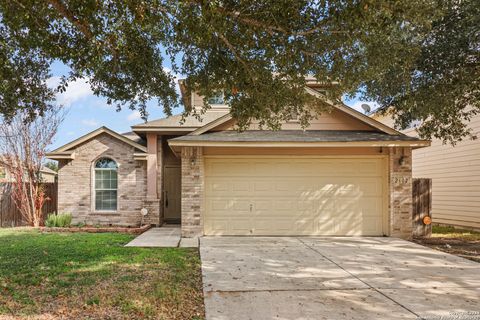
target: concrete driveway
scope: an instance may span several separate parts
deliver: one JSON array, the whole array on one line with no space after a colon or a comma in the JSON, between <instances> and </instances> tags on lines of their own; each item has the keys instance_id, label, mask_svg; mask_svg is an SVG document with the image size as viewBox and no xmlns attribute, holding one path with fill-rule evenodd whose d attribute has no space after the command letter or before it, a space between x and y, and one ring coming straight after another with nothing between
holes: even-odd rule
<instances>
[{"instance_id":1,"label":"concrete driveway","mask_svg":"<svg viewBox=\"0 0 480 320\"><path fill-rule=\"evenodd\" d=\"M201 239L200 249L205 298L206 315L208 320L267 319L419 319L480 319L480 264L405 241L391 238L308 238L250 237L206 237Z\"/></svg>"}]
</instances>

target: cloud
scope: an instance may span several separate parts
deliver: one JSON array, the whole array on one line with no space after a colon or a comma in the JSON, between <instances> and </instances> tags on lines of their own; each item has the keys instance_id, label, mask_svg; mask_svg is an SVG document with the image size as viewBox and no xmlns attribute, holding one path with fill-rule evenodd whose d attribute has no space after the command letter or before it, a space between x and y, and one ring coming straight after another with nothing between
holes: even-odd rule
<instances>
[{"instance_id":1,"label":"cloud","mask_svg":"<svg viewBox=\"0 0 480 320\"><path fill-rule=\"evenodd\" d=\"M58 104L68 107L72 105L73 103L84 100L90 97L94 96L93 91L92 91L88 82L88 78L81 78L69 83L67 87L65 92L57 94L56 98ZM52 88L56 87L60 82L60 77L56 76L47 79L47 85Z\"/></svg>"},{"instance_id":2,"label":"cloud","mask_svg":"<svg viewBox=\"0 0 480 320\"><path fill-rule=\"evenodd\" d=\"M81 123L87 126L94 127L99 125L98 121L97 121L94 119L85 119L81 121Z\"/></svg>"},{"instance_id":3,"label":"cloud","mask_svg":"<svg viewBox=\"0 0 480 320\"><path fill-rule=\"evenodd\" d=\"M174 77L174 78L175 83L179 82L178 81L182 76L180 74L174 73L171 69L167 67L163 67L163 70L164 72L169 74Z\"/></svg>"},{"instance_id":4,"label":"cloud","mask_svg":"<svg viewBox=\"0 0 480 320\"><path fill-rule=\"evenodd\" d=\"M135 121L141 119L141 115L139 111L138 110L134 110L134 111L130 113L127 117L127 120L130 121Z\"/></svg>"}]
</instances>

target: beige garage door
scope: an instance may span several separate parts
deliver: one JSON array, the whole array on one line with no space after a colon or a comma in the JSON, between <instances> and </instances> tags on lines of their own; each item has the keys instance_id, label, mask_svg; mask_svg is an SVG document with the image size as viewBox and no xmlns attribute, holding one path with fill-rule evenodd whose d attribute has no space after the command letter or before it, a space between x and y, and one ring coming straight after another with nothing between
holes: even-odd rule
<instances>
[{"instance_id":1,"label":"beige garage door","mask_svg":"<svg viewBox=\"0 0 480 320\"><path fill-rule=\"evenodd\" d=\"M320 158L264 157L260 158L232 157L206 157L205 162L205 209L204 232L208 235L382 235L386 208L385 160L379 157L349 158Z\"/></svg>"}]
</instances>

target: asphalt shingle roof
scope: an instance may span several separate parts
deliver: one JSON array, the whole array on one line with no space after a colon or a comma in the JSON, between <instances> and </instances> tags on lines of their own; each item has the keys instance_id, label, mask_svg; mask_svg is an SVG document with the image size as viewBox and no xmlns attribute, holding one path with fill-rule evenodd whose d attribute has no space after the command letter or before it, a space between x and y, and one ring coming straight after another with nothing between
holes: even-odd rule
<instances>
[{"instance_id":1,"label":"asphalt shingle roof","mask_svg":"<svg viewBox=\"0 0 480 320\"><path fill-rule=\"evenodd\" d=\"M133 126L134 129L162 127L162 128L173 127L171 128L193 127L197 128L205 125L212 121L213 121L228 113L227 111L210 111L200 116L200 120L196 117L191 115L185 118L183 123L181 122L182 118L182 115L175 115L165 118L154 120L144 123Z\"/></svg>"},{"instance_id":2,"label":"asphalt shingle roof","mask_svg":"<svg viewBox=\"0 0 480 320\"><path fill-rule=\"evenodd\" d=\"M253 130L241 132L232 130L226 131L211 132L199 135L187 135L171 139L171 141L201 141L224 142L349 142L372 141L418 141L420 139L403 135L390 135L385 133L370 131L352 131L330 130L309 130L305 131L299 130L282 130L278 131L266 130Z\"/></svg>"}]
</instances>

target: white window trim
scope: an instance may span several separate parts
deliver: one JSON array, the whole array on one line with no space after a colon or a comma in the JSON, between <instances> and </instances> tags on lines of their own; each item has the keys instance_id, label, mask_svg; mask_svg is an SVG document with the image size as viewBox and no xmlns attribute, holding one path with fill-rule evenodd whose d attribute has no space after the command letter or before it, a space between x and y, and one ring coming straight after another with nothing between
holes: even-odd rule
<instances>
[{"instance_id":1,"label":"white window trim","mask_svg":"<svg viewBox=\"0 0 480 320\"><path fill-rule=\"evenodd\" d=\"M228 106L229 105L225 104L225 94L223 91L218 94L221 94L223 103L211 103L208 101L209 99L213 99L213 97L211 98L207 98L207 100L208 104L213 108L220 108Z\"/></svg>"},{"instance_id":2,"label":"white window trim","mask_svg":"<svg viewBox=\"0 0 480 320\"><path fill-rule=\"evenodd\" d=\"M92 161L91 170L91 212L94 214L114 214L118 213L119 203L120 198L119 193L119 175L120 165L118 161L114 157L108 156L101 156L96 158ZM96 170L95 166L98 160L103 159L101 158L106 158L110 159L116 163L117 167L117 190L116 188L117 193L116 206L115 210L96 210L96 199L95 176Z\"/></svg>"}]
</instances>

